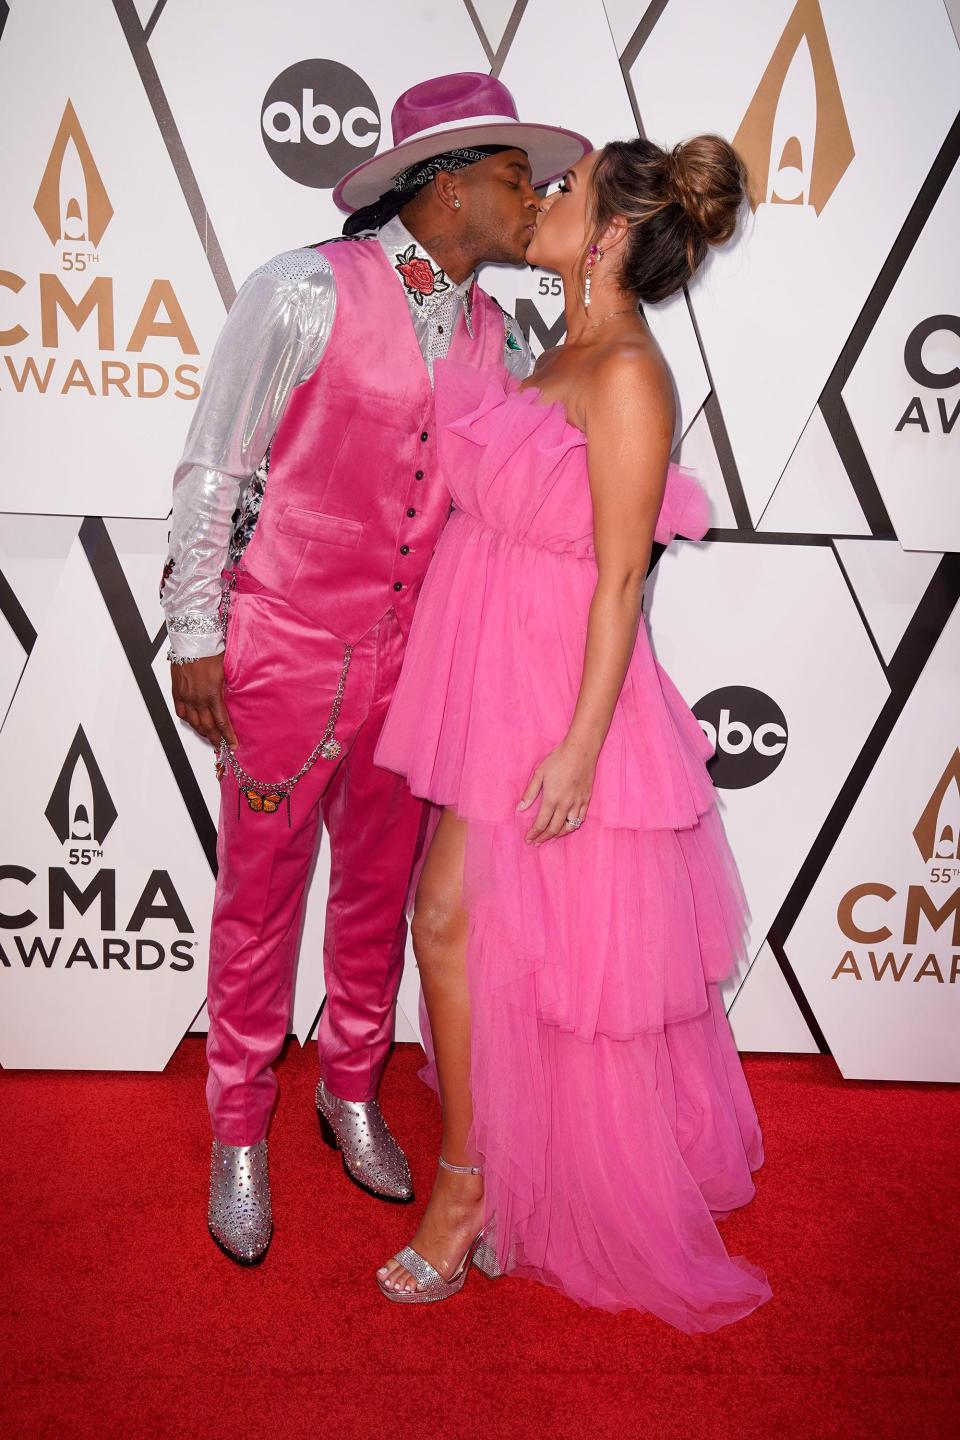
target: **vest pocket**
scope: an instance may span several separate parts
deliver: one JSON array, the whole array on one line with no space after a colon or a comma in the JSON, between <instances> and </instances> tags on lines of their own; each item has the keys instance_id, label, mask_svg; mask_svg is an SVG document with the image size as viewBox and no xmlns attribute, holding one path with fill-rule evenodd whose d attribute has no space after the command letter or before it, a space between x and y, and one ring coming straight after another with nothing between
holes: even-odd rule
<instances>
[{"instance_id":1,"label":"vest pocket","mask_svg":"<svg viewBox=\"0 0 960 1440\"><path fill-rule=\"evenodd\" d=\"M276 526L280 532L310 541L318 541L353 549L359 547L364 527L361 522L343 517L333 516L297 507L286 506Z\"/></svg>"}]
</instances>

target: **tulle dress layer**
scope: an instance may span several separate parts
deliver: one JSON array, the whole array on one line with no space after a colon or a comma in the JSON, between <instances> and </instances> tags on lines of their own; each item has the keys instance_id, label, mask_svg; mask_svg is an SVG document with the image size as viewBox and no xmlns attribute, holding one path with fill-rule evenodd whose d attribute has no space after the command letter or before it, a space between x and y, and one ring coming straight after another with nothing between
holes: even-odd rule
<instances>
[{"instance_id":1,"label":"tulle dress layer","mask_svg":"<svg viewBox=\"0 0 960 1440\"><path fill-rule=\"evenodd\" d=\"M581 680L588 612L597 577L584 435L533 390L448 360L436 363L437 457L456 504L423 585L396 694L377 750L376 763L406 775L413 793L455 810L468 824L464 889L470 919L467 965L471 1001L473 1144L484 1165L486 1202L503 1268L549 1283L587 1306L647 1310L687 1332L706 1332L747 1315L771 1294L761 1271L726 1252L714 1220L750 1200L763 1154L758 1121L716 987L740 957L746 908L705 765L711 749L696 720L653 656L644 623L599 761L589 813L580 831L536 849L523 842L535 814L515 811L533 769L568 728ZM655 538L701 537L707 525L707 500L693 476L671 466Z\"/></svg>"}]
</instances>

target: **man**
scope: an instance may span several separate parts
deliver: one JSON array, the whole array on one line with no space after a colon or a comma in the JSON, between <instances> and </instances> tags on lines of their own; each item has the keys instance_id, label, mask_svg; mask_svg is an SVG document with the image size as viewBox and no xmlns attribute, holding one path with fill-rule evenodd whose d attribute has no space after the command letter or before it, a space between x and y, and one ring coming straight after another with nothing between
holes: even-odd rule
<instances>
[{"instance_id":1,"label":"man","mask_svg":"<svg viewBox=\"0 0 960 1440\"><path fill-rule=\"evenodd\" d=\"M377 1198L403 1203L413 1198L407 1162L385 1124L375 1096L389 1048L406 938L405 901L424 813L400 779L371 761L397 677L417 593L451 502L436 469L432 384L434 360L449 354L468 364L529 374L530 353L514 322L473 281L481 261L520 263L533 233L539 185L563 172L590 147L585 138L551 127L520 124L507 88L486 74L458 74L426 82L402 94L392 114L394 147L349 172L334 192L348 239L284 253L254 273L240 291L219 339L175 481L171 543L163 584L176 712L218 749L222 796L209 974L208 1101L213 1128L209 1220L212 1237L230 1258L247 1265L263 1259L273 1231L266 1134L278 1086L271 1067L286 1034L304 895L321 817L331 839L331 871L324 944L327 999L319 1030L320 1078L315 1099L323 1136L341 1154L347 1176Z\"/></svg>"}]
</instances>

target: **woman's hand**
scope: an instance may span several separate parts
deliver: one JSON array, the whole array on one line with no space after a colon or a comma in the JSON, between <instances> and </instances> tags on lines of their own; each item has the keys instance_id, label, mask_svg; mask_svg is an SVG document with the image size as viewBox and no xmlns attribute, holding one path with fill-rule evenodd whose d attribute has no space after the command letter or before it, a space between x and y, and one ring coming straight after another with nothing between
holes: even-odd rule
<instances>
[{"instance_id":1,"label":"woman's hand","mask_svg":"<svg viewBox=\"0 0 960 1440\"><path fill-rule=\"evenodd\" d=\"M591 797L597 758L596 752L573 742L568 738L551 751L534 771L517 809L520 813L528 809L542 792L541 805L536 819L525 837L526 843L538 846L562 834L572 834L576 827L567 824L567 820L584 820Z\"/></svg>"}]
</instances>

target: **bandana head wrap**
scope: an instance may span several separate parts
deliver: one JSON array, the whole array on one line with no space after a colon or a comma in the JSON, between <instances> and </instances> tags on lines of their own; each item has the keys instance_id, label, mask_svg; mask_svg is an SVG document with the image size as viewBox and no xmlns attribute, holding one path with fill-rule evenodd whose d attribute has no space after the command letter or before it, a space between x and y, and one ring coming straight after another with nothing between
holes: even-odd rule
<instances>
[{"instance_id":1,"label":"bandana head wrap","mask_svg":"<svg viewBox=\"0 0 960 1440\"><path fill-rule=\"evenodd\" d=\"M351 236L363 231L378 230L387 223L427 184L441 171L453 173L513 147L501 145L491 145L453 149L417 162L399 173L392 182L391 188L382 194L377 201L356 211L345 219L342 232L346 236Z\"/></svg>"}]
</instances>

